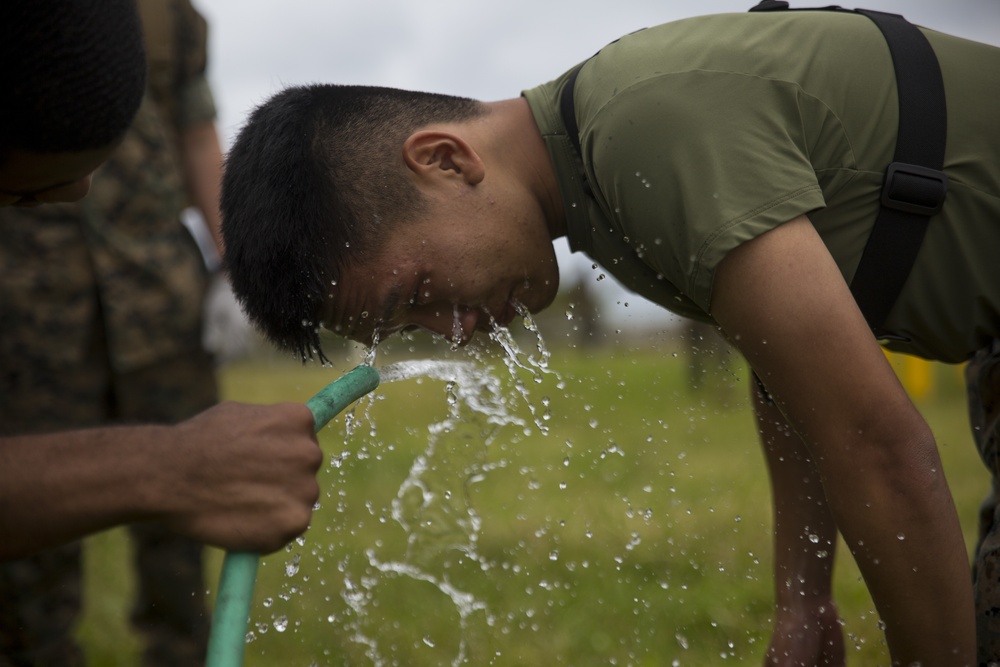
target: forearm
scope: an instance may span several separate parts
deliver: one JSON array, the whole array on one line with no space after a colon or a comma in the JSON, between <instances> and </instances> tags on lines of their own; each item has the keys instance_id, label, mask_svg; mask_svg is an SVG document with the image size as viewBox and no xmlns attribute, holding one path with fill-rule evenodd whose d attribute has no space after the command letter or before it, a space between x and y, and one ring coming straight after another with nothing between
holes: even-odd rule
<instances>
[{"instance_id":1,"label":"forearm","mask_svg":"<svg viewBox=\"0 0 1000 667\"><path fill-rule=\"evenodd\" d=\"M144 519L166 503L156 497L163 492L150 461L154 461L157 441L162 440L166 427L145 426L105 428L0 439L0 559L19 557L120 524Z\"/></svg>"},{"instance_id":2,"label":"forearm","mask_svg":"<svg viewBox=\"0 0 1000 667\"><path fill-rule=\"evenodd\" d=\"M765 401L755 386L752 391L759 435L770 477L774 509L774 559L776 604L780 610L821 605L832 598L832 575L837 535L837 528L827 503L818 472L806 447L775 406Z\"/></svg>"},{"instance_id":3,"label":"forearm","mask_svg":"<svg viewBox=\"0 0 1000 667\"><path fill-rule=\"evenodd\" d=\"M220 229L221 215L219 211L219 203L223 157L219 138L214 122L206 121L183 128L180 134L180 145L182 168L188 193L193 205L200 210L206 225L211 233L220 256L223 250Z\"/></svg>"},{"instance_id":4,"label":"forearm","mask_svg":"<svg viewBox=\"0 0 1000 667\"><path fill-rule=\"evenodd\" d=\"M306 529L319 492L315 475L324 460L313 431L313 414L302 404L259 406L226 402L174 426L117 427L0 439L0 559L18 557L123 523L152 519L190 538L222 548L267 553L278 549Z\"/></svg>"},{"instance_id":5,"label":"forearm","mask_svg":"<svg viewBox=\"0 0 1000 667\"><path fill-rule=\"evenodd\" d=\"M766 400L754 382L751 391L758 431L768 468L772 489L774 512L774 567L775 607L774 628L765 658L767 667L806 665L841 667L845 664L844 639L838 611L833 598L832 580L837 530L812 458L804 444L772 402Z\"/></svg>"},{"instance_id":6,"label":"forearm","mask_svg":"<svg viewBox=\"0 0 1000 667\"><path fill-rule=\"evenodd\" d=\"M811 435L808 428L802 429L818 471L832 517L857 562L885 626L886 638L895 664L950 665L972 664L969 650L975 639L968 559L957 516L930 429L911 405L903 405L903 395L895 407L889 395L882 395L883 410L900 416L883 423L868 423L825 431L822 437Z\"/></svg>"},{"instance_id":7,"label":"forearm","mask_svg":"<svg viewBox=\"0 0 1000 667\"><path fill-rule=\"evenodd\" d=\"M974 623L969 563L956 512L931 435L928 430L925 436L912 438L906 446L893 445L897 437L859 439L846 467L830 466L824 473L824 483L836 521L868 585L886 628L886 637L895 659L906 665L918 660L925 665L952 665L971 664L970 655L953 653L956 648L974 645Z\"/></svg>"}]
</instances>

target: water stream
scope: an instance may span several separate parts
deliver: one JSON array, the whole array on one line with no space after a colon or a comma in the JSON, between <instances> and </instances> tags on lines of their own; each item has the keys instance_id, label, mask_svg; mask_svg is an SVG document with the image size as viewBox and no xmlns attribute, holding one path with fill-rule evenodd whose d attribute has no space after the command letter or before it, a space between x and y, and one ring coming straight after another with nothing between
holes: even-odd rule
<instances>
[{"instance_id":1,"label":"water stream","mask_svg":"<svg viewBox=\"0 0 1000 667\"><path fill-rule=\"evenodd\" d=\"M531 354L523 352L511 332L494 324L487 346L472 345L461 350L452 342L448 356L462 358L406 360L379 366L377 344L366 351L365 362L379 367L380 387L345 413L346 443L330 460L331 470L342 475L347 487L351 475L364 473L379 474L372 460L395 455L397 446L381 435L377 406L396 410L400 417L415 422L407 431L425 443L386 507L366 501L370 514L376 517L377 529L364 528L372 543L362 550L364 561L340 559L335 574L324 571L308 575L310 586L340 577L341 611L327 616L373 666L405 664L394 636L403 629L387 627L386 605L400 605L399 600L419 600L418 612L395 610L392 623L412 613L411 626L423 629L420 649L431 664L486 664L490 634L507 622L485 603L475 588L490 585L489 572L499 565L480 554L479 544L483 523L475 501L475 488L493 472L507 467L507 458L490 450L495 443L513 447L535 429L544 436L548 431L549 399L532 393L548 379L561 384L561 379L548 366L550 354L525 308L518 307L536 349ZM423 398L441 390L445 417L427 419L409 412L405 404L393 409L385 395L395 383L414 388ZM308 534L292 547L285 569L288 582L278 599L291 602L300 591L299 582L307 578L300 569L301 550L307 547ZM271 623L256 623L256 633L298 627L273 599ZM316 513L345 511L360 499L347 497L342 489L329 493L335 504L323 500ZM450 620L448 633L434 627L420 612ZM330 548L312 547L321 563L337 549L334 543ZM461 329L456 325L453 341L461 338Z\"/></svg>"},{"instance_id":2,"label":"water stream","mask_svg":"<svg viewBox=\"0 0 1000 667\"><path fill-rule=\"evenodd\" d=\"M469 486L481 480L490 467L485 450L505 426L523 426L523 420L511 413L499 379L486 367L472 361L412 360L396 363L379 369L382 384L417 378L444 381L448 414L444 420L428 425L427 448L415 458L391 505L391 517L406 534L406 550L394 558L384 558L375 548L364 551L370 566L381 575L383 586L386 579L402 579L429 584L450 601L457 613L458 643L450 664L459 665L467 661L467 637L474 614L481 614L487 626L496 622L486 604L451 580L450 570L456 559L488 569L489 565L476 550L482 521L467 494ZM376 665L386 664L377 635L364 633L360 622L354 639L368 647L367 654ZM371 598L350 586L345 599L359 619L367 616ZM437 646L434 639L425 636L424 642L430 648ZM470 415L482 421L469 430Z\"/></svg>"},{"instance_id":3,"label":"water stream","mask_svg":"<svg viewBox=\"0 0 1000 667\"><path fill-rule=\"evenodd\" d=\"M675 354L601 352L622 369L577 377L581 357L567 354L565 377L551 367L548 349L529 313L519 309L524 326L498 327L462 347L460 326L446 339L427 342L418 334L400 336L365 351L364 362L379 369L381 385L334 421L320 437L330 463L320 476L323 491L308 532L282 553L264 559L258 589L268 599L253 613L250 654L270 664L393 666L568 664L577 665L715 664L700 657L711 646L720 660L760 654L768 610L748 587L766 567L754 552L761 539L740 539L740 534L760 530L767 512L746 502L766 490L765 475L752 473L724 487L710 481L733 466L740 442L714 454L705 429L712 420L730 424L729 414L703 396L691 405L661 370L678 370ZM703 593L710 576L722 583Z\"/></svg>"}]
</instances>

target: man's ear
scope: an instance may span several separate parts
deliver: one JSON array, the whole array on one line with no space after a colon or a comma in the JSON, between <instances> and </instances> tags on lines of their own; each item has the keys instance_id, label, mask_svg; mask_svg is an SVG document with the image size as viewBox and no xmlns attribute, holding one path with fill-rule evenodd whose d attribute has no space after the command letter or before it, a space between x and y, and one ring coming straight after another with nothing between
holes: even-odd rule
<instances>
[{"instance_id":1,"label":"man's ear","mask_svg":"<svg viewBox=\"0 0 1000 667\"><path fill-rule=\"evenodd\" d=\"M474 185L482 181L485 175L485 166L481 158L469 143L454 133L432 130L423 130L412 133L405 141L403 147L403 157L408 169L420 178L437 178L442 176L459 177L467 184Z\"/></svg>"}]
</instances>

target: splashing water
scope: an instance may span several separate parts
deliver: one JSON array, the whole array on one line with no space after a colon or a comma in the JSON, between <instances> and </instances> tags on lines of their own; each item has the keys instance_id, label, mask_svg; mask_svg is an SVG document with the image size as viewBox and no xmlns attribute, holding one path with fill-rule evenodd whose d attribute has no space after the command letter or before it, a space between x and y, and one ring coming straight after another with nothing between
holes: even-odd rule
<instances>
[{"instance_id":1,"label":"splashing water","mask_svg":"<svg viewBox=\"0 0 1000 667\"><path fill-rule=\"evenodd\" d=\"M369 565L381 575L382 582L360 580L344 596L359 621L354 627L355 641L366 647L366 654L377 664L383 663L378 640L364 632L360 620L366 618L372 596L371 589L389 579L405 579L430 585L448 598L458 615L459 639L451 665L459 665L468 661L466 635L475 614L484 614L488 627L497 623L484 603L449 580L454 556L484 572L492 565L477 552L482 523L469 495L472 486L483 480L488 471L506 464L488 461L487 448L511 426L526 435L525 421L514 413L503 382L494 373L485 352L468 349L474 360L409 360L379 368L380 383L386 384L420 377L444 382L448 409L446 419L428 426L427 448L415 458L391 505L391 517L406 533L405 553L401 557L382 558L374 548L365 551ZM490 340L500 345L504 365L518 395L527 406L537 429L544 434L548 432L548 397L543 397L540 410L533 404L530 389L520 375L527 372L531 385L540 386L545 375L554 375L562 387L562 380L549 367L550 355L526 307L516 302L515 307L524 320L524 327L537 338L537 354L524 354L511 332L491 318ZM463 334L456 306L450 350L457 351ZM365 360L374 364L375 350L371 348Z\"/></svg>"},{"instance_id":2,"label":"splashing water","mask_svg":"<svg viewBox=\"0 0 1000 667\"><path fill-rule=\"evenodd\" d=\"M524 322L505 328L496 323L472 345L455 346L463 333L454 326L433 344L446 359L393 362L379 367L382 388L357 404L343 451L324 472L328 475L302 559L284 557L285 592L264 605L262 624L253 625L261 654L276 655L305 645L310 657L299 664L418 665L608 664L715 664L690 658L704 639L695 626L675 624L694 605L692 591L712 565L698 509L716 489L693 484L685 453L667 452L666 421L633 414L629 389L608 371L606 381L588 382L567 371L567 383L550 366L550 355L532 318L522 304L514 304ZM720 621L707 624L723 658L735 658L733 638L762 653L760 634L737 625L741 597L717 596ZM404 335L378 349L379 362L399 361L390 355L417 353L416 336ZM737 591L761 566L752 552L746 578L727 559L725 572ZM634 438L615 431L614 412L637 422ZM625 364L642 365L647 358L628 350ZM365 363L377 367L375 346L365 354Z\"/></svg>"},{"instance_id":3,"label":"splashing water","mask_svg":"<svg viewBox=\"0 0 1000 667\"><path fill-rule=\"evenodd\" d=\"M510 413L501 383L492 373L492 369L471 361L414 360L397 363L379 368L379 376L382 384L420 377L448 382L449 402L453 407L457 404L467 405L473 412L486 416L489 423L498 425L513 424L523 425L523 421Z\"/></svg>"},{"instance_id":4,"label":"splashing water","mask_svg":"<svg viewBox=\"0 0 1000 667\"><path fill-rule=\"evenodd\" d=\"M360 561L338 563L343 588L339 596L346 608L344 615L323 613L329 623L336 622L373 665L398 664L397 648L379 620L386 600L409 597L455 621L454 631L446 637L429 629L421 638L423 650L433 650L441 664L461 665L476 661L473 649L481 651L501 621L474 592L474 587L484 582L483 573L497 565L478 552L483 521L474 504L474 486L484 481L490 471L507 466L506 459L492 460L488 447L499 439L507 446L529 434L531 422L541 434L548 434L549 398L542 397L537 408L530 391L542 384L546 376L555 377L562 389L562 379L548 367L550 355L528 311L521 303L513 304L524 320L524 328L537 338L536 353L525 354L510 331L491 319L490 341L498 343L509 381L497 376L492 364L497 358L478 346L462 348L471 360L410 360L379 367L380 386L415 379L419 383L430 380L444 383L447 411L444 419L428 425L424 450L416 455L379 523L397 526L406 540L375 539ZM344 415L348 441L366 421L369 439L377 436L372 407L382 398L374 391ZM347 475L346 462L351 458L359 460L372 456L367 441L359 447L348 447L331 458L331 468ZM456 306L450 349L458 352L463 335ZM365 351L363 363L376 366L377 332L372 346ZM286 568L288 578L300 576L298 554ZM523 401L531 415L530 422L515 413L515 406ZM378 442L378 450L396 447ZM374 517L378 509L364 502ZM346 506L343 492L337 508Z\"/></svg>"},{"instance_id":5,"label":"splashing water","mask_svg":"<svg viewBox=\"0 0 1000 667\"><path fill-rule=\"evenodd\" d=\"M453 307L453 321L451 350L456 352L459 348L464 334L460 319L459 308L456 303Z\"/></svg>"},{"instance_id":6,"label":"splashing water","mask_svg":"<svg viewBox=\"0 0 1000 667\"><path fill-rule=\"evenodd\" d=\"M519 371L527 372L533 384L539 385L543 383L545 375L552 375L557 381L556 388L562 390L566 386L560 375L548 366L551 355L546 346L539 330L526 306L515 300L512 303L519 315L523 318L524 328L535 336L537 355L525 354L508 328L501 326L491 317L490 322L492 329L489 335L490 340L499 344L504 353L503 360L516 389L527 405L535 425L543 435L549 433L547 404L541 412L531 400L530 391L521 378ZM548 403L547 397L542 398L543 405Z\"/></svg>"},{"instance_id":7,"label":"splashing water","mask_svg":"<svg viewBox=\"0 0 1000 667\"><path fill-rule=\"evenodd\" d=\"M483 480L486 472L506 464L489 461L487 448L510 427L523 431L526 421L513 413L509 392L490 367L471 360L421 360L399 362L379 368L380 385L413 379L443 381L448 413L443 420L429 425L426 447L413 461L390 506L390 517L406 536L403 553L385 553L387 549L371 548L364 550L370 571L378 576L346 577L342 598L351 610L354 620L348 623L353 641L364 648L365 654L374 665L393 664L379 630L369 628L371 615L382 591L423 587L420 597L426 597L428 588L445 597L457 615L457 644L452 648L451 665L468 663L468 637L475 619L481 617L488 627L497 623L485 603L453 581L457 560L481 572L489 569L491 564L477 552L482 522L470 495L471 487ZM372 421L371 408L377 398L369 395L363 415ZM424 645L444 651L436 639L424 638ZM354 419L352 429L361 421Z\"/></svg>"}]
</instances>

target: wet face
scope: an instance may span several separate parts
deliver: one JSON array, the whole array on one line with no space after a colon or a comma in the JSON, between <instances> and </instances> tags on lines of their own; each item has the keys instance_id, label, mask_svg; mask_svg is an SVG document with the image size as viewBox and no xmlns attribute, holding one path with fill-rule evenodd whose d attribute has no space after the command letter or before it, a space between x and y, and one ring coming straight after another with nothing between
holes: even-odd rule
<instances>
[{"instance_id":1,"label":"wet face","mask_svg":"<svg viewBox=\"0 0 1000 667\"><path fill-rule=\"evenodd\" d=\"M77 201L85 196L89 190L92 172L111 155L112 147L79 152L44 154L13 150L7 152L6 157L0 164L0 205L32 206L44 203Z\"/></svg>"},{"instance_id":2,"label":"wet face","mask_svg":"<svg viewBox=\"0 0 1000 667\"><path fill-rule=\"evenodd\" d=\"M364 344L371 344L377 331L379 341L401 330L425 329L459 344L470 342L476 331L491 331L494 325L505 326L518 315L517 308L522 307L533 313L547 307L555 297L559 280L556 256L544 222L536 212L504 210L491 202L474 210L431 213L416 222L399 225L383 243L378 258L350 267L341 278L340 284L331 286L331 296L322 318L324 327Z\"/></svg>"}]
</instances>

